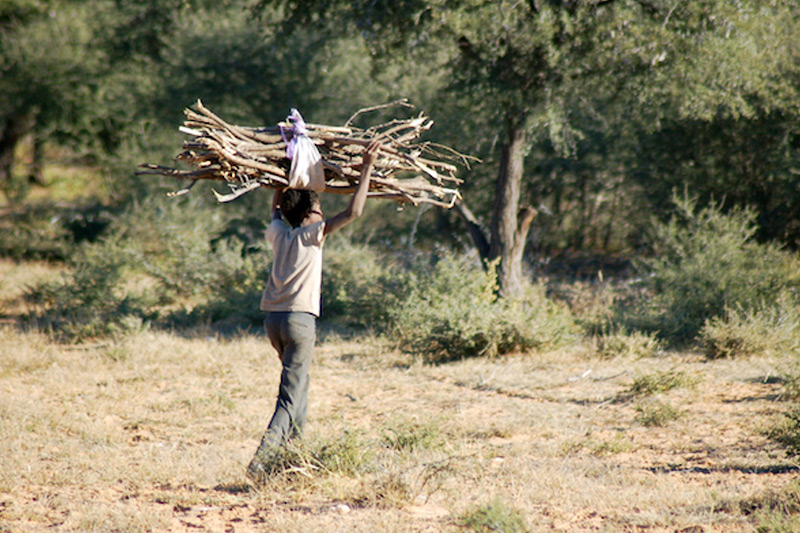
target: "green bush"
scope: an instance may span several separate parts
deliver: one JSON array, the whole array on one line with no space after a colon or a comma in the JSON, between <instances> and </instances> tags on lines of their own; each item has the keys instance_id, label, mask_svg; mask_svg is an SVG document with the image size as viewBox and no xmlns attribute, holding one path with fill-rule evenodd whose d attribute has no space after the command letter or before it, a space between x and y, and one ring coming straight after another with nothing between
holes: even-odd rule
<instances>
[{"instance_id":1,"label":"green bush","mask_svg":"<svg viewBox=\"0 0 800 533\"><path fill-rule=\"evenodd\" d=\"M78 209L56 205L16 206L12 213L0 218L0 256L9 257L19 260L37 260L64 261L68 259L75 247L75 243L86 240L93 241L108 223L109 213L104 209L93 207Z\"/></svg>"},{"instance_id":2,"label":"green bush","mask_svg":"<svg viewBox=\"0 0 800 533\"><path fill-rule=\"evenodd\" d=\"M676 197L674 201L678 211L670 222L656 225L654 255L642 262L646 274L643 284L652 298L644 299L637 308L622 310L627 324L639 328L657 331L661 337L675 344L683 344L694 340L707 320L724 316L727 309L737 309L749 313L774 306L781 296L800 284L800 271L796 258L772 244L762 244L752 241L756 231L755 214L748 210L734 210L726 214L716 205L697 210L696 199Z\"/></svg>"},{"instance_id":3,"label":"green bush","mask_svg":"<svg viewBox=\"0 0 800 533\"><path fill-rule=\"evenodd\" d=\"M607 332L602 334L597 337L597 352L600 357L606 359L610 359L615 357L634 358L640 358L651 357L657 354L661 348L659 340L651 334L636 331L628 333L623 329L616 332Z\"/></svg>"},{"instance_id":4,"label":"green bush","mask_svg":"<svg viewBox=\"0 0 800 533\"><path fill-rule=\"evenodd\" d=\"M652 400L647 402L643 402L637 405L635 409L637 414L634 419L639 423L647 427L663 427L669 422L680 418L681 412L670 404L666 402L662 402L657 400Z\"/></svg>"},{"instance_id":5,"label":"green bush","mask_svg":"<svg viewBox=\"0 0 800 533\"><path fill-rule=\"evenodd\" d=\"M260 310L261 295L269 277L270 264L267 253L243 256L237 251L231 249L229 245L219 246L207 259L215 262L215 275L210 277L203 287L206 293L202 302L196 305L187 314L175 313L171 316L171 322L178 324L183 323L190 326L199 323L212 325L216 327L226 326L247 328L262 325L266 313Z\"/></svg>"},{"instance_id":6,"label":"green bush","mask_svg":"<svg viewBox=\"0 0 800 533\"><path fill-rule=\"evenodd\" d=\"M396 306L406 292L407 276L373 248L363 244L355 244L343 235L337 235L325 244L322 289L322 318L347 325L371 328L377 331L382 331L386 328L390 309Z\"/></svg>"},{"instance_id":7,"label":"green bush","mask_svg":"<svg viewBox=\"0 0 800 533\"><path fill-rule=\"evenodd\" d=\"M247 327L261 322L263 313L258 309L260 294L267 279L269 255L255 243L225 235L231 221L219 206L207 206L197 201L154 199L146 203L134 205L114 220L103 237L94 243L85 243L77 247L70 264L70 273L61 283L42 285L33 289L30 298L41 305L42 312L36 318L39 324L71 339L109 335L135 323L151 321L159 315L168 316L170 324L190 326L196 323Z\"/></svg>"},{"instance_id":8,"label":"green bush","mask_svg":"<svg viewBox=\"0 0 800 533\"><path fill-rule=\"evenodd\" d=\"M132 324L142 324L155 316L153 309L155 301L152 295L132 295L123 289L122 284L127 271L124 252L117 240L104 240L95 244L83 245L69 262L69 272L61 282L45 283L31 289L28 295L29 301L38 304L42 311L29 316L40 328L54 331L59 336L67 340L77 341L128 331Z\"/></svg>"},{"instance_id":9,"label":"green bush","mask_svg":"<svg viewBox=\"0 0 800 533\"><path fill-rule=\"evenodd\" d=\"M225 230L229 217L219 206L208 206L194 199L169 199L163 198L136 205L121 215L110 230L127 244L128 262L157 281L161 292L169 298L208 294L220 276L224 276L232 268L230 255L224 247L219 254L212 246L212 240Z\"/></svg>"},{"instance_id":10,"label":"green bush","mask_svg":"<svg viewBox=\"0 0 800 533\"><path fill-rule=\"evenodd\" d=\"M259 325L263 319L263 312L259 310L260 296L268 278L270 256L263 241L264 222L256 218L233 218L234 214L215 204L208 204L196 198L168 199L152 199L129 210L115 224L113 230L121 235L127 244L128 261L140 272L153 280L162 303L168 310L168 323L180 326L206 325L232 327L249 327Z\"/></svg>"},{"instance_id":11,"label":"green bush","mask_svg":"<svg viewBox=\"0 0 800 533\"><path fill-rule=\"evenodd\" d=\"M392 423L383 431L382 440L383 445L391 449L401 452L412 452L423 449L430 449L438 447L445 444L438 423L430 423L424 424L401 420Z\"/></svg>"},{"instance_id":12,"label":"green bush","mask_svg":"<svg viewBox=\"0 0 800 533\"><path fill-rule=\"evenodd\" d=\"M484 270L474 261L465 256L447 255L431 264L419 264L413 268L407 297L389 310L391 333L400 348L410 353L422 356L426 361L435 362L482 355L493 356L517 351L554 348L572 340L577 333L577 326L569 312L546 297L544 286L530 286L517 298L498 298L495 269Z\"/></svg>"}]
</instances>

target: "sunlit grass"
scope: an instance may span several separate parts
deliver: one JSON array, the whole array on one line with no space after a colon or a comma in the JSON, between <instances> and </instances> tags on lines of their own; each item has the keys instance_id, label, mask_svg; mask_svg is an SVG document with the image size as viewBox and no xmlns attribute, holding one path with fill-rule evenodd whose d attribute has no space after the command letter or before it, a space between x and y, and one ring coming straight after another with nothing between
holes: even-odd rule
<instances>
[{"instance_id":1,"label":"sunlit grass","mask_svg":"<svg viewBox=\"0 0 800 533\"><path fill-rule=\"evenodd\" d=\"M288 448L285 460L263 487L251 484L244 472L271 414L281 366L265 336L244 334L227 337L199 330L181 335L150 329L85 344L59 345L43 332L24 332L8 324L0 329L0 482L5 508L2 515L12 529L22 524L68 531L167 531L213 523L241 530L322 531L461 531L506 521L532 531L648 528L680 530L700 525L711 531L746 531L775 517L746 511L734 503L761 496L767 486L777 489L792 478L791 462L759 432L781 408L761 398L778 386L759 379L774 361L757 359L708 361L685 354L661 355L656 358L601 358L578 346L551 353L517 355L491 360L477 358L441 365L425 365L389 348L390 343L375 337L326 333L315 354L306 436ZM635 401L617 401L631 386L632 376L663 402L681 406L681 416L662 424L646 424L636 408L651 396L642 393ZM691 387L689 378L658 387L661 379L702 375L702 387Z\"/></svg>"}]
</instances>

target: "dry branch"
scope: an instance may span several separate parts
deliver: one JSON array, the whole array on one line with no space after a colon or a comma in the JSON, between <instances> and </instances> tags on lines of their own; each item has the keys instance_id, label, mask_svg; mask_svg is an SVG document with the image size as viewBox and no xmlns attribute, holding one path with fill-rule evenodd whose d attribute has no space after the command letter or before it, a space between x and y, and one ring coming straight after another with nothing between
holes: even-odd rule
<instances>
[{"instance_id":1,"label":"dry branch","mask_svg":"<svg viewBox=\"0 0 800 533\"><path fill-rule=\"evenodd\" d=\"M468 167L470 159L448 147L428 142L416 142L422 133L431 128L433 122L422 114L412 119L400 119L363 129L351 125L355 118L365 113L395 105L410 106L403 101L358 110L343 126L306 124L306 133L322 155L327 192L345 194L355 190L361 173L362 155L367 145L376 138L381 144L373 168L369 197L394 199L399 202L416 204L425 203L450 208L460 196L457 186L462 182L456 175L458 163ZM186 169L144 164L137 175L157 174L191 181L190 185L171 195L185 194L198 180L223 180L229 188L226 194L215 193L219 202L227 202L258 188L282 188L287 186L291 162L287 158L285 136L291 132L291 124L281 123L273 127L252 128L229 124L206 108L199 100L194 106L185 110L186 120L179 130L190 137L183 144L183 151L175 158L190 168Z\"/></svg>"}]
</instances>

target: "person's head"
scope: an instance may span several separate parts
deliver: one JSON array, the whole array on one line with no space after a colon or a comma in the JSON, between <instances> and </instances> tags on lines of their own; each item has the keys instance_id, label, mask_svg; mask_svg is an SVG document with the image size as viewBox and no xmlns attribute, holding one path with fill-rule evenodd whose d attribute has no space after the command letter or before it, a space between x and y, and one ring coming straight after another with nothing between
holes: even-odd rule
<instances>
[{"instance_id":1,"label":"person's head","mask_svg":"<svg viewBox=\"0 0 800 533\"><path fill-rule=\"evenodd\" d=\"M308 190L294 189L289 189L284 192L281 198L280 205L281 212L291 226L298 227L314 212L320 212L320 204L318 196L316 192Z\"/></svg>"}]
</instances>

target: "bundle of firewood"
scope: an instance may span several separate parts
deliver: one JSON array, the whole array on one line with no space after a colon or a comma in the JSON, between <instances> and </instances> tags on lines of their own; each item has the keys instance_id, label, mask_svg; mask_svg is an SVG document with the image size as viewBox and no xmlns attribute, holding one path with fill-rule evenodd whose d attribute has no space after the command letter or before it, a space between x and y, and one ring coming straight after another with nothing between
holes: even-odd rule
<instances>
[{"instance_id":1,"label":"bundle of firewood","mask_svg":"<svg viewBox=\"0 0 800 533\"><path fill-rule=\"evenodd\" d=\"M354 191L361 174L362 154L371 141L377 140L380 144L374 164L368 197L387 198L414 204L426 203L450 208L460 196L457 186L462 182L456 177L457 163L468 166L468 158L447 147L429 142L417 142L421 134L432 126L433 121L422 115L409 119L400 119L364 129L353 126L353 121L362 114L396 104L409 105L402 102L358 110L342 127L305 124L305 133L313 142L322 158L326 192L347 194ZM213 191L220 202L230 201L258 188L287 188L291 161L286 157L287 135L291 135L292 124L283 122L273 127L245 127L228 124L198 102L193 107L185 110L186 120L179 130L191 137L183 143L183 152L176 157L189 169L150 164L140 165L145 169L136 174L158 174L191 181L188 186L171 195L185 194L198 180L223 180L230 190L224 194Z\"/></svg>"}]
</instances>

